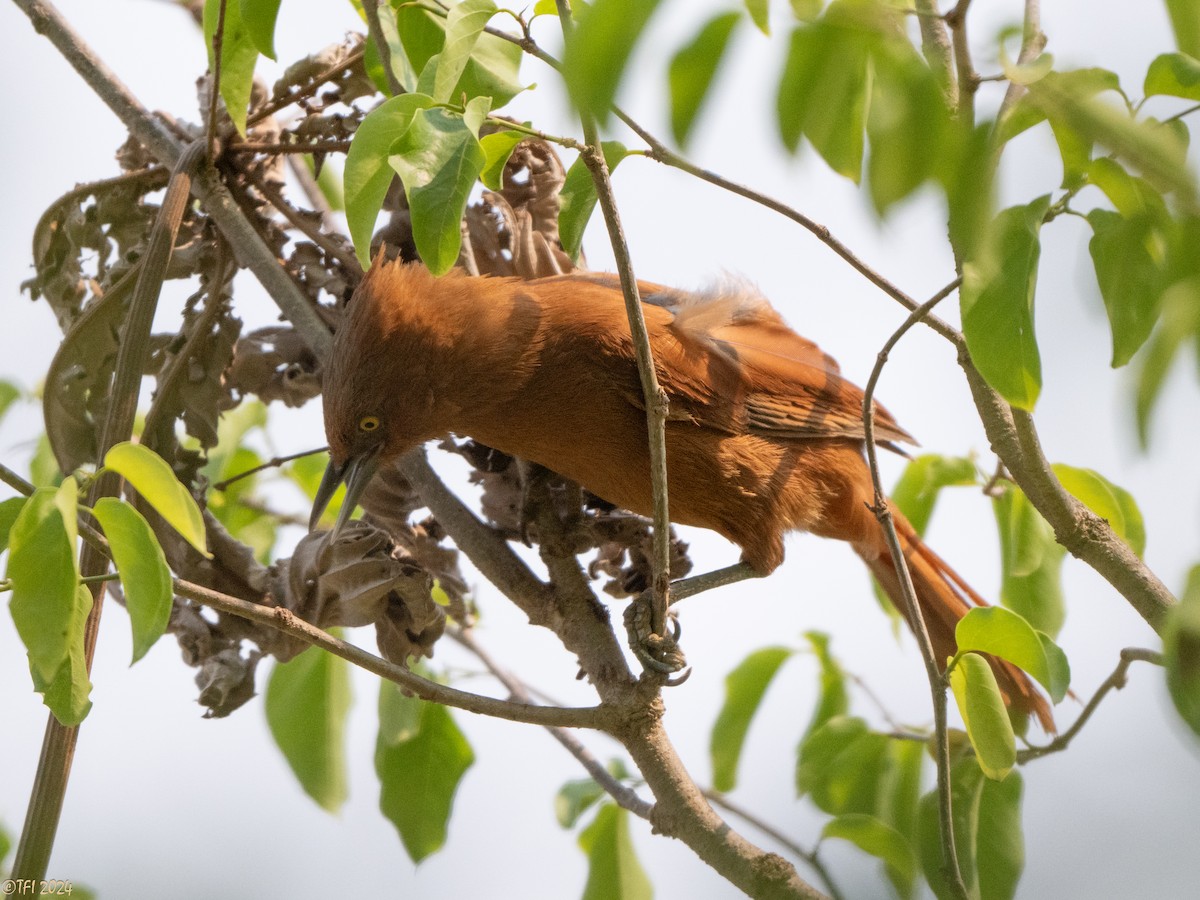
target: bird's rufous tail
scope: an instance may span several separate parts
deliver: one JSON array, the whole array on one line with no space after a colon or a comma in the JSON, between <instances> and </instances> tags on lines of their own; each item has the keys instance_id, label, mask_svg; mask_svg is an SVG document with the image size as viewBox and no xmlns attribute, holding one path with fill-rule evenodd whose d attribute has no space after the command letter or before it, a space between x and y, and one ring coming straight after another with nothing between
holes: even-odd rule
<instances>
[{"instance_id":1,"label":"bird's rufous tail","mask_svg":"<svg viewBox=\"0 0 1200 900\"><path fill-rule=\"evenodd\" d=\"M894 521L939 669L944 669L947 659L956 653L955 627L972 606L988 605L951 567L924 543L906 519L893 507ZM1002 695L1011 708L1035 716L1048 734L1056 730L1050 706L1025 672L1006 660L988 657ZM908 616L898 576L890 555L886 551L871 558L860 550L861 555L893 603L907 620Z\"/></svg>"}]
</instances>

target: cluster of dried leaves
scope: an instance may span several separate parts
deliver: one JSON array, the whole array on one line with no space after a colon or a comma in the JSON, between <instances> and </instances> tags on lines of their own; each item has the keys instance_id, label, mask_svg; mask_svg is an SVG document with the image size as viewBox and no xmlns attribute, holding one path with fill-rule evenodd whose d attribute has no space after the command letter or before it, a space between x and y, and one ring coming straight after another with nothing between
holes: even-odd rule
<instances>
[{"instance_id":1,"label":"cluster of dried leaves","mask_svg":"<svg viewBox=\"0 0 1200 900\"><path fill-rule=\"evenodd\" d=\"M318 627L374 625L381 654L396 663L431 654L448 616L469 622L467 582L437 520L411 521L423 502L398 469L382 471L361 500L365 517L331 543L327 531L306 535L289 558L266 565L213 508L204 509L212 560L200 556L146 509L173 570L182 577L230 595L287 608ZM106 413L121 324L167 172L132 141L116 153L123 174L71 190L49 206L34 235L35 277L25 287L51 305L65 336L47 375L44 404L48 440L63 473L96 464L96 435ZM203 470L216 446L221 415L251 398L298 407L320 393L319 359L286 322L245 333L234 309L234 257L203 210L193 205L184 216L167 277L196 287L183 303L177 332L156 334L148 374L157 383L140 439L166 459L204 508L208 483ZM281 159L296 163L301 155L247 151L246 144L327 147L350 138L378 96L363 67L362 38L354 37L291 66L271 91L259 87L244 144L231 143L218 162L225 182L281 263L333 329L363 272L305 163L293 164L291 182L285 182ZM533 478L563 523L569 552L597 551L588 571L616 596L640 592L651 583L649 522L584 495L578 487L476 443L446 440L442 446L470 462L486 519L513 540L536 541ZM506 168L504 190L483 193L464 218L461 266L473 274L532 278L569 272L575 267L558 242L558 207L565 170L550 145L532 140L518 145ZM226 715L253 696L255 665L266 655L287 661L305 645L270 628L208 611L177 597L170 625L188 664L197 668L201 702L212 715ZM389 218L375 238L385 252L411 261L416 258L404 195L396 184L384 206ZM684 543L676 541L672 575L683 575L690 567ZM199 126L171 123L191 140L202 134ZM301 112L285 123L275 115L288 107ZM319 171L327 148L308 154ZM298 186L308 209L290 201ZM201 83L199 109L207 109L206 84Z\"/></svg>"}]
</instances>

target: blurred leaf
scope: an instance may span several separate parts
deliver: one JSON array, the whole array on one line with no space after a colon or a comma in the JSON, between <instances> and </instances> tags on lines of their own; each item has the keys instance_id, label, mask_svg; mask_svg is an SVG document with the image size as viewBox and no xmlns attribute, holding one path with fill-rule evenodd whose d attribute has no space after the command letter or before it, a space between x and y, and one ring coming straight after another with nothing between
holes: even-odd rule
<instances>
[{"instance_id":1,"label":"blurred leaf","mask_svg":"<svg viewBox=\"0 0 1200 900\"><path fill-rule=\"evenodd\" d=\"M0 867L4 867L4 864L11 850L12 846L11 839L7 831L0 824ZM7 871L6 867L3 871Z\"/></svg>"},{"instance_id":2,"label":"blurred leaf","mask_svg":"<svg viewBox=\"0 0 1200 900\"><path fill-rule=\"evenodd\" d=\"M0 554L8 548L11 529L27 500L27 497L13 497L0 502Z\"/></svg>"},{"instance_id":3,"label":"blurred leaf","mask_svg":"<svg viewBox=\"0 0 1200 900\"><path fill-rule=\"evenodd\" d=\"M474 752L445 707L405 696L395 684L385 681L381 685L379 708L380 731L376 746L375 765L381 784L380 807L386 817L394 824L411 859L417 863L444 846L455 793L465 772L474 763ZM415 708L419 727L400 739L388 739L395 733L397 721L412 721Z\"/></svg>"},{"instance_id":4,"label":"blurred leaf","mask_svg":"<svg viewBox=\"0 0 1200 900\"><path fill-rule=\"evenodd\" d=\"M479 180L492 191L501 191L504 187L502 177L507 163L514 149L526 137L520 131L506 130L489 134L480 138L480 145L484 152L484 164Z\"/></svg>"},{"instance_id":5,"label":"blurred leaf","mask_svg":"<svg viewBox=\"0 0 1200 900\"><path fill-rule=\"evenodd\" d=\"M1166 95L1200 101L1200 63L1193 57L1180 53L1161 54L1150 63L1144 83L1144 92L1145 96Z\"/></svg>"},{"instance_id":6,"label":"blurred leaf","mask_svg":"<svg viewBox=\"0 0 1200 900\"><path fill-rule=\"evenodd\" d=\"M104 497L96 502L93 512L107 538L120 579L132 628L133 655L132 662L137 662L166 630L173 603L171 574L163 552L150 526L142 515L128 503L111 497Z\"/></svg>"},{"instance_id":7,"label":"blurred leaf","mask_svg":"<svg viewBox=\"0 0 1200 900\"><path fill-rule=\"evenodd\" d=\"M347 155L344 176L347 222L357 255L364 266L370 266L370 246L376 222L389 187L395 174L389 162L392 147L409 129L417 112L433 106L434 102L428 95L405 94L386 101L368 114L357 129Z\"/></svg>"},{"instance_id":8,"label":"blurred leaf","mask_svg":"<svg viewBox=\"0 0 1200 900\"><path fill-rule=\"evenodd\" d=\"M588 879L584 889L583 900L649 900L653 895L652 886L636 855L629 832L629 813L615 804L607 803L601 807L592 823L579 835L578 843L589 859Z\"/></svg>"},{"instance_id":9,"label":"blurred leaf","mask_svg":"<svg viewBox=\"0 0 1200 900\"><path fill-rule=\"evenodd\" d=\"M4 417L13 403L22 396L21 390L11 382L7 380L0 379L0 420Z\"/></svg>"},{"instance_id":10,"label":"blurred leaf","mask_svg":"<svg viewBox=\"0 0 1200 900\"><path fill-rule=\"evenodd\" d=\"M857 183L861 180L864 140L864 120L867 96L868 35L861 29L831 18L832 13L847 6L845 2L832 4L822 20L797 27L792 33L778 92L777 115L783 145L795 154L802 137L806 137L831 169Z\"/></svg>"},{"instance_id":11,"label":"blurred leaf","mask_svg":"<svg viewBox=\"0 0 1200 900\"><path fill-rule=\"evenodd\" d=\"M153 451L141 445L130 442L124 442L113 446L105 456L104 466L119 473L143 498L169 524L193 547L207 558L212 558L206 547L206 534L202 515L192 495L176 478L169 465Z\"/></svg>"},{"instance_id":12,"label":"blurred leaf","mask_svg":"<svg viewBox=\"0 0 1200 900\"><path fill-rule=\"evenodd\" d=\"M1013 772L1002 782L985 779L974 758L966 757L954 765L951 776L953 824L960 867L969 895L980 900L1010 900L1015 896L1016 888L1024 863L1024 850L1020 816L1020 806L1023 784L1019 770ZM920 857L925 874L936 896L941 900L956 896L943 877L937 794L933 790L922 799L920 809Z\"/></svg>"},{"instance_id":13,"label":"blurred leaf","mask_svg":"<svg viewBox=\"0 0 1200 900\"><path fill-rule=\"evenodd\" d=\"M873 816L858 814L848 814L835 817L826 824L822 831L822 840L829 838L841 838L853 843L866 853L882 860L885 864L888 877L900 896L906 900L912 896L916 872L916 860L914 852L907 839L893 828Z\"/></svg>"},{"instance_id":14,"label":"blurred leaf","mask_svg":"<svg viewBox=\"0 0 1200 900\"><path fill-rule=\"evenodd\" d=\"M432 88L429 92L438 102L456 102L458 98L454 90L464 72L483 29L498 9L491 0L461 0L449 8L444 24L445 34L443 49L426 63L425 72L434 67Z\"/></svg>"},{"instance_id":15,"label":"blurred leaf","mask_svg":"<svg viewBox=\"0 0 1200 900\"><path fill-rule=\"evenodd\" d=\"M808 640L818 660L820 668L820 692L818 702L804 734L807 737L835 716L845 715L849 708L849 700L847 692L845 674L840 664L829 651L829 635L815 631L808 631L804 635Z\"/></svg>"},{"instance_id":16,"label":"blurred leaf","mask_svg":"<svg viewBox=\"0 0 1200 900\"><path fill-rule=\"evenodd\" d=\"M1136 396L1136 420L1139 439L1144 449L1148 445L1151 415L1179 349L1185 341L1200 335L1200 276L1194 276L1175 283L1164 291L1161 302L1162 310L1158 328L1152 333L1141 356L1142 361L1137 373Z\"/></svg>"},{"instance_id":17,"label":"blurred leaf","mask_svg":"<svg viewBox=\"0 0 1200 900\"><path fill-rule=\"evenodd\" d=\"M889 750L894 763L894 772L887 807L881 811L881 818L912 842L916 841L916 832L922 770L927 756L925 743L911 740L894 739L889 742Z\"/></svg>"},{"instance_id":18,"label":"blurred leaf","mask_svg":"<svg viewBox=\"0 0 1200 900\"><path fill-rule=\"evenodd\" d=\"M1033 307L1040 251L1039 230L1050 201L1048 194L1027 205L1008 208L996 217L978 255L965 264L960 292L964 336L973 362L983 376L1008 402L1021 409L1032 411L1041 388L1040 358L1034 331Z\"/></svg>"},{"instance_id":19,"label":"blurred leaf","mask_svg":"<svg viewBox=\"0 0 1200 900\"><path fill-rule=\"evenodd\" d=\"M796 776L797 792L800 796L808 795L817 807L832 815L855 813L877 814L883 804L891 773L891 761L888 751L889 739L884 735L871 731L864 721L855 717L838 716L831 719L803 741L800 747Z\"/></svg>"},{"instance_id":20,"label":"blurred leaf","mask_svg":"<svg viewBox=\"0 0 1200 900\"><path fill-rule=\"evenodd\" d=\"M1059 463L1052 466L1053 471L1065 488L1093 512L1107 521L1117 535L1128 544L1140 558L1145 552L1146 538L1143 518L1135 500L1129 492L1109 481L1094 470L1078 468Z\"/></svg>"},{"instance_id":21,"label":"blurred leaf","mask_svg":"<svg viewBox=\"0 0 1200 900\"><path fill-rule=\"evenodd\" d=\"M268 565L277 535L276 517L259 506L254 500L259 476L251 475L234 481L221 491L210 491L207 498L207 508L234 538L251 547L256 558ZM235 474L247 471L261 465L262 460L255 452L241 446L229 459L230 471Z\"/></svg>"},{"instance_id":22,"label":"blurred leaf","mask_svg":"<svg viewBox=\"0 0 1200 900\"><path fill-rule=\"evenodd\" d=\"M1148 338L1158 318L1164 279L1162 264L1153 257L1148 246L1154 235L1151 222L1145 217L1128 219L1117 213L1097 208L1088 213L1087 218L1095 233L1088 244L1099 287L1108 316L1113 339L1112 364L1114 368L1125 365Z\"/></svg>"},{"instance_id":23,"label":"blurred leaf","mask_svg":"<svg viewBox=\"0 0 1200 900\"><path fill-rule=\"evenodd\" d=\"M242 17L241 2L227 2L225 11L223 37L221 49L220 93L231 119L240 134L244 135L255 67L259 52L249 27ZM217 30L221 0L205 0L203 12L203 31L210 72L214 72L213 38Z\"/></svg>"},{"instance_id":24,"label":"blurred leaf","mask_svg":"<svg viewBox=\"0 0 1200 900\"><path fill-rule=\"evenodd\" d=\"M1179 49L1193 58L1200 58L1200 0L1165 0L1174 32L1176 43Z\"/></svg>"},{"instance_id":25,"label":"blurred leaf","mask_svg":"<svg viewBox=\"0 0 1200 900\"><path fill-rule=\"evenodd\" d=\"M573 828L581 815L606 796L606 791L593 779L588 778L566 782L555 796L555 811L558 822L564 828Z\"/></svg>"},{"instance_id":26,"label":"blurred leaf","mask_svg":"<svg viewBox=\"0 0 1200 900\"><path fill-rule=\"evenodd\" d=\"M1061 566L1065 551L1054 538L1053 530L1016 486L1012 485L992 501L997 522L1001 552L1002 580L1000 599L1003 605L1015 611L1037 630L1052 636L1057 635L1065 618L1061 581Z\"/></svg>"},{"instance_id":27,"label":"blurred leaf","mask_svg":"<svg viewBox=\"0 0 1200 900\"><path fill-rule=\"evenodd\" d=\"M71 645L76 637L71 628L77 606L76 589L78 577L75 555L74 479L68 479L60 489L40 488L31 495L16 517L9 534L9 554L6 576L12 583L10 610L19 636L26 648L34 678L44 683L51 682L67 659Z\"/></svg>"},{"instance_id":28,"label":"blurred leaf","mask_svg":"<svg viewBox=\"0 0 1200 900\"><path fill-rule=\"evenodd\" d=\"M461 245L461 222L470 192L483 168L485 157L474 130L463 117L441 109L417 109L408 130L393 144L388 160L392 168L401 178L408 198L415 244L423 262L435 276L446 273L457 261Z\"/></svg>"},{"instance_id":29,"label":"blurred leaf","mask_svg":"<svg viewBox=\"0 0 1200 900\"><path fill-rule=\"evenodd\" d=\"M993 214L997 155L993 146L992 129L987 121L974 126L961 122L953 122L949 131L946 145L939 156L936 174L946 194L949 237L958 255L964 259L974 258L989 232Z\"/></svg>"},{"instance_id":30,"label":"blurred leaf","mask_svg":"<svg viewBox=\"0 0 1200 900\"><path fill-rule=\"evenodd\" d=\"M757 28L766 36L770 36L769 13L769 8L770 0L743 0L746 9L751 19Z\"/></svg>"},{"instance_id":31,"label":"blurred leaf","mask_svg":"<svg viewBox=\"0 0 1200 900\"><path fill-rule=\"evenodd\" d=\"M1063 92L1081 100L1109 90L1120 92L1119 77L1113 72L1100 68L1079 69L1048 73L1046 77ZM1002 142L1009 141L1025 130L1047 119L1046 110L1027 94L1020 101L1012 106L1004 119L998 124L997 137Z\"/></svg>"},{"instance_id":32,"label":"blurred leaf","mask_svg":"<svg viewBox=\"0 0 1200 900\"><path fill-rule=\"evenodd\" d=\"M256 399L242 403L221 415L218 425L217 445L209 451L205 465L200 472L212 482L219 482L245 471L241 461L235 459L247 434L256 429L264 429L267 423L267 407Z\"/></svg>"},{"instance_id":33,"label":"blurred leaf","mask_svg":"<svg viewBox=\"0 0 1200 900\"><path fill-rule=\"evenodd\" d=\"M277 59L274 47L275 28L281 0L238 0L241 18L248 36L259 52L273 60Z\"/></svg>"},{"instance_id":34,"label":"blurred leaf","mask_svg":"<svg viewBox=\"0 0 1200 900\"><path fill-rule=\"evenodd\" d=\"M621 80L633 49L660 0L596 0L591 5L577 11L577 24L565 41L562 63L562 73L571 99L576 108L595 117L601 125L606 124Z\"/></svg>"},{"instance_id":35,"label":"blurred leaf","mask_svg":"<svg viewBox=\"0 0 1200 900\"><path fill-rule=\"evenodd\" d=\"M711 17L693 38L676 52L669 64L668 75L671 109L671 126L674 139L681 146L686 146L699 112L709 94L714 78L734 29L742 17L737 11L731 11Z\"/></svg>"},{"instance_id":36,"label":"blurred leaf","mask_svg":"<svg viewBox=\"0 0 1200 900\"><path fill-rule=\"evenodd\" d=\"M790 5L795 18L802 21L810 21L818 16L821 12L824 5L824 0L790 0Z\"/></svg>"},{"instance_id":37,"label":"blurred leaf","mask_svg":"<svg viewBox=\"0 0 1200 900\"><path fill-rule=\"evenodd\" d=\"M564 249L573 259L577 259L586 227L597 202L594 182L590 172L582 158L578 158L567 171L560 195L559 232ZM611 174L629 152L624 145L616 141L604 141L601 146L607 168Z\"/></svg>"},{"instance_id":38,"label":"blurred leaf","mask_svg":"<svg viewBox=\"0 0 1200 900\"><path fill-rule=\"evenodd\" d=\"M753 652L725 678L725 699L713 728L710 740L710 756L713 768L713 786L717 791L728 792L736 786L738 763L751 722L769 685L781 666L793 653L788 647L770 647Z\"/></svg>"},{"instance_id":39,"label":"blurred leaf","mask_svg":"<svg viewBox=\"0 0 1200 900\"><path fill-rule=\"evenodd\" d=\"M84 632L93 601L91 593L87 586L80 584L74 589L71 616L65 625L67 641L67 654L52 678L46 680L31 666L31 673L35 690L43 694L44 703L63 726L71 727L80 724L87 716L92 706L90 695L92 687L87 671L84 646Z\"/></svg>"},{"instance_id":40,"label":"blurred leaf","mask_svg":"<svg viewBox=\"0 0 1200 900\"><path fill-rule=\"evenodd\" d=\"M1169 611L1163 638L1167 685L1173 701L1181 717L1196 734L1200 736L1200 564L1190 570L1185 588L1178 604Z\"/></svg>"},{"instance_id":41,"label":"blurred leaf","mask_svg":"<svg viewBox=\"0 0 1200 900\"><path fill-rule=\"evenodd\" d=\"M317 647L310 647L290 661L274 665L266 690L264 707L271 734L306 793L328 812L335 812L341 808L347 796L345 749L346 722L352 700L348 667L345 661Z\"/></svg>"},{"instance_id":42,"label":"blurred leaf","mask_svg":"<svg viewBox=\"0 0 1200 900\"><path fill-rule=\"evenodd\" d=\"M63 481L63 475L60 471L54 455L52 447L46 435L43 434L39 436L34 455L30 462L30 479L36 487L57 486Z\"/></svg>"},{"instance_id":43,"label":"blurred leaf","mask_svg":"<svg viewBox=\"0 0 1200 900\"><path fill-rule=\"evenodd\" d=\"M991 654L1013 663L1036 679L1050 694L1055 704L1062 700L1069 686L1069 669L1065 655L1047 636L1038 634L1029 623L1016 613L1000 607L985 607L970 609L956 626L955 637L960 652L977 651Z\"/></svg>"},{"instance_id":44,"label":"blurred leaf","mask_svg":"<svg viewBox=\"0 0 1200 900\"><path fill-rule=\"evenodd\" d=\"M988 661L979 654L967 652L960 656L956 665L950 673L950 684L979 764L986 776L994 780L1001 780L1008 775L1016 761L1015 739L1010 721L994 675Z\"/></svg>"},{"instance_id":45,"label":"blurred leaf","mask_svg":"<svg viewBox=\"0 0 1200 900\"><path fill-rule=\"evenodd\" d=\"M892 490L890 498L908 520L919 535L924 535L942 488L954 486L972 486L978 484L978 476L974 460L966 457L951 457L934 454L922 454L910 460Z\"/></svg>"}]
</instances>

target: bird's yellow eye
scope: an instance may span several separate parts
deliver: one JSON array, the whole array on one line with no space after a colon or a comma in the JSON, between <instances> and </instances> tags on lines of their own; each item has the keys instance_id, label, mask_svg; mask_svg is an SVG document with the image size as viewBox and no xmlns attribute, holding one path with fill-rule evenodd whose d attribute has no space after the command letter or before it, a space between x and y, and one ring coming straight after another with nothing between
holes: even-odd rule
<instances>
[{"instance_id":1,"label":"bird's yellow eye","mask_svg":"<svg viewBox=\"0 0 1200 900\"><path fill-rule=\"evenodd\" d=\"M359 429L364 432L372 432L378 429L380 425L380 421L378 417L374 416L366 416L359 420Z\"/></svg>"}]
</instances>

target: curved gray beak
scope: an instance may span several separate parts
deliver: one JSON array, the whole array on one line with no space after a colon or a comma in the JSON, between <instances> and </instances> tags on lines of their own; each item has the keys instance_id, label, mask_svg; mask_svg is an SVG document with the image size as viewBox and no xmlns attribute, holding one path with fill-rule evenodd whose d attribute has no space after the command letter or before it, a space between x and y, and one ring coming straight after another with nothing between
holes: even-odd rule
<instances>
[{"instance_id":1,"label":"curved gray beak","mask_svg":"<svg viewBox=\"0 0 1200 900\"><path fill-rule=\"evenodd\" d=\"M352 515L362 494L380 465L379 446L358 455L350 457L340 466L330 460L316 493L309 524L310 531L314 530L337 489L342 483L346 483L346 493L330 538L335 539Z\"/></svg>"}]
</instances>

